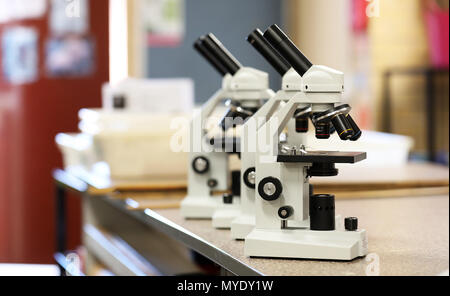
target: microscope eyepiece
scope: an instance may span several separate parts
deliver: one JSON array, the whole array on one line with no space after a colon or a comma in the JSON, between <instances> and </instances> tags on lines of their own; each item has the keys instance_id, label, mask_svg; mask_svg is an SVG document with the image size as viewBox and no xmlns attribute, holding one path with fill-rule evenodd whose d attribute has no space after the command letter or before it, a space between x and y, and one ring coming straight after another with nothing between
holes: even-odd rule
<instances>
[{"instance_id":1,"label":"microscope eyepiece","mask_svg":"<svg viewBox=\"0 0 450 296\"><path fill-rule=\"evenodd\" d=\"M221 61L206 48L201 37L201 38L197 39L195 43L194 42L194 47L200 55L204 57L222 76L226 75L228 73L228 69L223 65Z\"/></svg>"},{"instance_id":2,"label":"microscope eyepiece","mask_svg":"<svg viewBox=\"0 0 450 296\"><path fill-rule=\"evenodd\" d=\"M290 64L276 51L264 37L263 34L259 29L255 29L247 38L247 41L267 60L275 69L282 77L291 67Z\"/></svg>"},{"instance_id":3,"label":"microscope eyepiece","mask_svg":"<svg viewBox=\"0 0 450 296\"><path fill-rule=\"evenodd\" d=\"M268 42L277 50L298 73L302 76L312 67L312 63L308 59L295 45L283 31L275 24L267 29L263 35Z\"/></svg>"},{"instance_id":4,"label":"microscope eyepiece","mask_svg":"<svg viewBox=\"0 0 450 296\"><path fill-rule=\"evenodd\" d=\"M216 57L216 59L220 61L224 67L228 70L227 73L233 75L243 66L239 62L224 46L211 32L209 34L201 38L204 45L210 52L210 53Z\"/></svg>"}]
</instances>

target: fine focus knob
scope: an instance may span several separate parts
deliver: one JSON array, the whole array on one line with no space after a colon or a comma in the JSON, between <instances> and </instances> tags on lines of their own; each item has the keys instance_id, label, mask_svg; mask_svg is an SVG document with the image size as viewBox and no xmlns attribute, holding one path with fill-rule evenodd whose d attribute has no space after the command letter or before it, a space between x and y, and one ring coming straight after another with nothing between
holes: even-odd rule
<instances>
[{"instance_id":1,"label":"fine focus knob","mask_svg":"<svg viewBox=\"0 0 450 296\"><path fill-rule=\"evenodd\" d=\"M264 200L269 201L273 201L277 199L281 196L282 190L283 190L281 182L277 178L271 177L265 177L258 185L258 192L259 194Z\"/></svg>"},{"instance_id":2,"label":"fine focus knob","mask_svg":"<svg viewBox=\"0 0 450 296\"><path fill-rule=\"evenodd\" d=\"M207 172L209 169L209 160L202 156L195 158L192 163L192 167L195 172L199 174L203 174Z\"/></svg>"},{"instance_id":3,"label":"fine focus knob","mask_svg":"<svg viewBox=\"0 0 450 296\"><path fill-rule=\"evenodd\" d=\"M349 217L345 218L345 229L348 231L356 231L358 228L358 218L356 217Z\"/></svg>"},{"instance_id":4,"label":"fine focus knob","mask_svg":"<svg viewBox=\"0 0 450 296\"><path fill-rule=\"evenodd\" d=\"M279 207L278 214L281 219L287 219L292 216L294 211L292 207L290 206L284 206L280 208Z\"/></svg>"},{"instance_id":5,"label":"fine focus knob","mask_svg":"<svg viewBox=\"0 0 450 296\"><path fill-rule=\"evenodd\" d=\"M218 181L215 179L209 179L207 182L207 186L211 188L213 188L217 186L218 185Z\"/></svg>"}]
</instances>

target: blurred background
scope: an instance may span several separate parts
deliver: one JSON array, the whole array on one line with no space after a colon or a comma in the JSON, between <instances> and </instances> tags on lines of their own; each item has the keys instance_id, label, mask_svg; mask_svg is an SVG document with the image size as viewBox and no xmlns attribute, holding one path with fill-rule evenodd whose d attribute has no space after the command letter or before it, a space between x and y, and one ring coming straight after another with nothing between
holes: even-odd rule
<instances>
[{"instance_id":1,"label":"blurred background","mask_svg":"<svg viewBox=\"0 0 450 296\"><path fill-rule=\"evenodd\" d=\"M203 34L213 32L243 64L269 72L271 89L278 90L282 79L270 66L245 40L248 34L257 27L264 29L275 23L279 24L313 63L330 66L345 73L345 100L354 107L353 113L362 129L391 133L409 137L413 141L407 158L412 161L429 161L448 166L449 140L449 79L448 74L449 52L449 0L281 0L94 0L30 0L0 1L0 263L52 263L55 249L55 208L52 170L63 166L62 157L55 143L55 136L61 132L71 133L79 130L79 109L106 106L109 92L119 89L124 93L126 77L164 79L193 93L180 101L186 103L176 111L190 112L193 106L205 102L221 85L221 78L192 48L193 41ZM75 249L80 243L80 199L69 195L68 248ZM165 108L160 100L150 108Z\"/></svg>"}]
</instances>

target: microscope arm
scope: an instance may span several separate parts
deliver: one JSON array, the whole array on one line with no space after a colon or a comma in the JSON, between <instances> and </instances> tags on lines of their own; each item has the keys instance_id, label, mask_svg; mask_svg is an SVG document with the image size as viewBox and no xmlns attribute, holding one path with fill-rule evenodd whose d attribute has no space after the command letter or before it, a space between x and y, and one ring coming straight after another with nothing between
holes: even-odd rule
<instances>
[{"instance_id":1,"label":"microscope arm","mask_svg":"<svg viewBox=\"0 0 450 296\"><path fill-rule=\"evenodd\" d=\"M287 102L282 108L275 113L273 115L258 131L258 139L268 139L269 151L260 151L263 152L268 153L272 156L277 156L278 152L278 145L279 135L281 134L291 118L293 117L295 112L299 106L303 107L310 104L305 103L303 98L305 94L300 93Z\"/></svg>"}]
</instances>

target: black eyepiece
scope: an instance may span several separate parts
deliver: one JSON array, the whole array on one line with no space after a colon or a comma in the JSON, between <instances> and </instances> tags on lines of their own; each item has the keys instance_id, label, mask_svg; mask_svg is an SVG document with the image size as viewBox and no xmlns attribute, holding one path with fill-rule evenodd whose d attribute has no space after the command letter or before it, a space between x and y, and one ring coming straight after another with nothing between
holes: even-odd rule
<instances>
[{"instance_id":1,"label":"black eyepiece","mask_svg":"<svg viewBox=\"0 0 450 296\"><path fill-rule=\"evenodd\" d=\"M268 42L287 60L298 73L302 76L312 67L312 63L308 60L283 31L275 24L267 29L263 35Z\"/></svg>"},{"instance_id":2,"label":"black eyepiece","mask_svg":"<svg viewBox=\"0 0 450 296\"><path fill-rule=\"evenodd\" d=\"M283 76L291 67L287 61L276 51L264 37L262 32L258 29L256 29L247 37L247 41L267 60L275 69L279 74Z\"/></svg>"},{"instance_id":3,"label":"black eyepiece","mask_svg":"<svg viewBox=\"0 0 450 296\"><path fill-rule=\"evenodd\" d=\"M228 71L227 72L233 75L243 66L239 62L223 45L212 33L207 34L202 40L204 45L210 52L212 54L217 58Z\"/></svg>"},{"instance_id":4,"label":"black eyepiece","mask_svg":"<svg viewBox=\"0 0 450 296\"><path fill-rule=\"evenodd\" d=\"M195 43L194 42L194 47L211 65L223 76L227 74L228 73L228 69L222 64L220 60L217 59L215 55L214 55L204 46L203 42L204 36L202 39L202 37L198 39L197 39Z\"/></svg>"}]
</instances>

